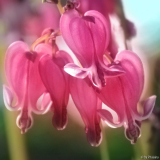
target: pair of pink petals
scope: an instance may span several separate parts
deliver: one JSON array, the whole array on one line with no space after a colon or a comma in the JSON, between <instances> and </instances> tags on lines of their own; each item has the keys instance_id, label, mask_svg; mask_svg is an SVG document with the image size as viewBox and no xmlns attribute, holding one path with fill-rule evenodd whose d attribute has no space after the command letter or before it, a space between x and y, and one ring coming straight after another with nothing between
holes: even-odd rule
<instances>
[{"instance_id":1,"label":"pair of pink petals","mask_svg":"<svg viewBox=\"0 0 160 160\"><path fill-rule=\"evenodd\" d=\"M32 118L31 113L42 114L46 113L50 108L54 111L53 122L54 126L58 129L63 129L67 122L67 114L66 109L69 95L68 80L68 76L63 71L63 67L66 63L71 62L70 56L66 53L62 51L56 52L53 59L52 52L52 47L46 44L40 44L35 47L34 51L30 51L27 45L23 42L18 41L12 44L8 49L6 54L5 65L5 70L8 83L10 87L4 86L3 88L4 102L8 110L20 110L20 114L17 118L17 124L20 129L21 127L21 132L24 133L31 127L32 123Z\"/></svg>"},{"instance_id":2,"label":"pair of pink petals","mask_svg":"<svg viewBox=\"0 0 160 160\"><path fill-rule=\"evenodd\" d=\"M118 76L124 74L125 71L123 69L119 64L115 63L108 65L105 64L103 58L104 60L104 55L108 46L110 38L110 27L109 20L105 18L102 14L96 11L89 11L85 13L83 17L81 17L77 11L73 9L65 12L62 16L60 22L60 29L63 37L67 44L76 56L83 67L83 68L80 67L72 63L67 64L64 68L65 71L71 75L75 77L83 79L84 78L88 77L93 85L94 86L98 89L100 90L104 85L105 87L105 77L111 77Z\"/></svg>"},{"instance_id":3,"label":"pair of pink petals","mask_svg":"<svg viewBox=\"0 0 160 160\"><path fill-rule=\"evenodd\" d=\"M116 121L109 111L102 109L98 110L98 112L102 119L106 121L110 126L117 127L123 126L124 124L126 137L132 142L130 143L135 143L140 135L140 122L143 120L148 118L152 112L155 103L156 97L157 96L152 96L145 100L143 104L143 114L139 114L137 104L139 102L141 94L142 94L144 82L144 72L141 60L139 58L136 54L130 51L126 50L121 52L116 56L115 60L119 61L121 65L124 69L126 73L123 75L118 77L114 77L109 79L106 79L106 87L102 88L101 93L97 95L102 101L104 103L109 107L116 112L120 120Z\"/></svg>"},{"instance_id":4,"label":"pair of pink petals","mask_svg":"<svg viewBox=\"0 0 160 160\"><path fill-rule=\"evenodd\" d=\"M5 64L5 71L7 79L8 82L10 87L5 86L5 84L3 88L4 100L7 109L12 110L20 110L20 114L17 119L17 124L19 128L21 128L22 133L24 133L31 127L32 123L31 111L37 114L43 114L48 111L49 107L48 95L46 94L45 93L45 88L41 80L38 70L38 65L40 57L45 53L41 52L43 51L37 52L37 47L34 52L31 52L26 44L23 42L18 41L18 42L11 44L6 53ZM44 94L41 106L37 106L37 102L40 96L41 96Z\"/></svg>"},{"instance_id":5,"label":"pair of pink petals","mask_svg":"<svg viewBox=\"0 0 160 160\"><path fill-rule=\"evenodd\" d=\"M97 95L101 100L104 103L111 109L117 113L120 120L116 121L114 116L109 111L100 109L97 103L92 103L92 100L88 101L88 98L93 98L95 93L88 87L83 88L86 84L84 81L76 79L74 80L77 88L71 87L71 91L72 97L77 107L80 112L85 124L89 129L88 125L90 120L95 121L95 118L89 118L94 112L89 113L90 109L85 103L89 103L92 107L94 106L95 117L97 116L96 109L98 110L98 114L109 124L114 127L119 127L124 125L126 137L133 143L135 143L140 135L140 122L148 117L151 113L155 103L156 96L153 96L147 99L144 103L143 109L144 111L143 115L138 114L137 103L139 102L141 94L143 89L144 81L144 74L143 67L141 61L138 56L134 53L130 51L123 51L119 53L113 61L109 62L104 57L105 52L108 46L109 41L110 37L110 28L108 20L103 15L96 11L88 11L81 17L77 11L73 9L67 11L62 15L60 23L60 27L62 35L67 44L71 49L74 53L80 62L83 68L80 67L74 64L67 64L64 68L65 71L71 75L77 78L84 79L89 78L93 85L102 91ZM90 134L89 131L90 137L94 137L92 141L88 138L92 145L99 144L95 137L93 135L96 135L96 128L92 125L90 125L94 134ZM81 91L82 87L85 92L90 93L90 97L82 95L86 93ZM75 94L77 97L75 101ZM99 140L100 143L100 137Z\"/></svg>"},{"instance_id":6,"label":"pair of pink petals","mask_svg":"<svg viewBox=\"0 0 160 160\"><path fill-rule=\"evenodd\" d=\"M67 117L67 107L69 96L69 75L66 73L65 73L63 69L64 65L70 62L72 62L72 59L66 52L62 51L57 51L53 57L51 54L47 54L40 59L39 68L39 72L41 76L43 82L46 88L48 93L50 93L51 101L52 99L52 104L51 109L54 113L52 121L53 125L59 130L61 130L65 128L66 127L68 118ZM51 51L51 47L47 47L49 48L46 48L45 53L50 53Z\"/></svg>"}]
</instances>

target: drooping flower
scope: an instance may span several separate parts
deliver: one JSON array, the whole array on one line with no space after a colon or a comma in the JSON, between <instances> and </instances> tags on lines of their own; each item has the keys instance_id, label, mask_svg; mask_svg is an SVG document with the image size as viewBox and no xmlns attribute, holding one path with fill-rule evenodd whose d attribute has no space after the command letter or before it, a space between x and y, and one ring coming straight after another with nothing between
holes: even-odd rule
<instances>
[{"instance_id":1,"label":"drooping flower","mask_svg":"<svg viewBox=\"0 0 160 160\"><path fill-rule=\"evenodd\" d=\"M100 125L100 118L98 114L97 113L97 109L101 109L102 105L102 102L100 101L92 87L88 85L86 81L72 77L71 76L70 91L71 95L74 102L85 124L85 131L87 135L87 139L89 143L93 146L97 146L101 143L102 137L102 135Z\"/></svg>"},{"instance_id":2,"label":"drooping flower","mask_svg":"<svg viewBox=\"0 0 160 160\"><path fill-rule=\"evenodd\" d=\"M40 59L39 66L39 73L40 71L41 78L51 98L52 104L51 109L54 113L52 121L53 124L56 129L61 130L65 128L66 127L68 118L67 117L67 107L69 96L69 76L68 74L64 72L63 68L65 64L72 62L72 58L64 51L58 51L56 45L54 51L50 45L47 45L47 47L45 51L46 55L45 55Z\"/></svg>"},{"instance_id":3,"label":"drooping flower","mask_svg":"<svg viewBox=\"0 0 160 160\"><path fill-rule=\"evenodd\" d=\"M33 112L37 114L43 114L47 112L50 106L50 98L48 94L44 92L46 90L41 80L38 70L38 65L40 57L45 53L45 48L40 48L40 46L36 47L34 51L31 51L25 43L20 41L18 41L10 45L6 53L5 64L5 71L7 80L10 87L9 87L5 85L3 87L3 94L5 106L10 110L20 110L20 114L17 118L17 124L20 129L21 129L21 133L24 133L31 127L32 123L32 118L31 113ZM38 101L42 98L41 105L37 104L41 101Z\"/></svg>"},{"instance_id":4,"label":"drooping flower","mask_svg":"<svg viewBox=\"0 0 160 160\"><path fill-rule=\"evenodd\" d=\"M125 134L127 138L132 142L130 143L136 143L137 139L140 135L140 125L141 121L147 118L148 118L152 111L155 103L156 96L152 96L150 97L146 100L145 101L143 105L143 115L138 112L137 102L138 104L143 89L144 81L144 73L142 63L138 56L134 53L130 51L126 50L125 50L121 52L116 56L115 60L119 61L121 65L127 73L123 75L118 77L114 77L110 79L106 79L106 86L102 89L100 94L98 94L99 98L109 107L115 111L118 115L120 120L116 121L115 121L113 116L106 110L100 109L102 110L98 110L98 112L101 117L101 118L114 127L119 127L123 125L124 125L125 129Z\"/></svg>"},{"instance_id":5,"label":"drooping flower","mask_svg":"<svg viewBox=\"0 0 160 160\"><path fill-rule=\"evenodd\" d=\"M65 71L71 75L75 77L83 79L83 78L88 77L96 88L101 89L103 85L104 87L105 85L105 80L104 76L110 77L114 76L118 76L124 74L124 71L121 66L117 63L113 63L109 65L105 65L103 60L109 41L110 36L110 32L109 21L100 13L96 11L89 11L85 13L83 17L80 16L78 12L74 9L70 9L65 12L62 16L60 22L60 29L63 37L65 41L70 48L76 56L81 64L84 68L82 68L74 64L67 64L64 68Z\"/></svg>"}]
</instances>

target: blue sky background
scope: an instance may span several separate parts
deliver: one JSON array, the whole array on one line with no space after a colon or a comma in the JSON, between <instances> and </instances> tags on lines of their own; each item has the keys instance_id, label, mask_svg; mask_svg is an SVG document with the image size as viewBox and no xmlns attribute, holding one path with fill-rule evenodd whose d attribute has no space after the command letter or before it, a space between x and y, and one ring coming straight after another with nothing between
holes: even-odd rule
<instances>
[{"instance_id":1,"label":"blue sky background","mask_svg":"<svg viewBox=\"0 0 160 160\"><path fill-rule=\"evenodd\" d=\"M145 48L148 52L153 52L153 50L155 54L159 52L160 53L160 10L160 0L122 0L125 12L126 17L134 23L137 29L137 35L135 39L140 46Z\"/></svg>"}]
</instances>

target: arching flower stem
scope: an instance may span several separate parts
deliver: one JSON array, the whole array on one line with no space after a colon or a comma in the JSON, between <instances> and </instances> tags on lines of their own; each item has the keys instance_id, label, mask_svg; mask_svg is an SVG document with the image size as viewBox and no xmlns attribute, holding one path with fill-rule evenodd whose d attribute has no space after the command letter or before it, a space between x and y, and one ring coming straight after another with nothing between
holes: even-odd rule
<instances>
[{"instance_id":1,"label":"arching flower stem","mask_svg":"<svg viewBox=\"0 0 160 160\"><path fill-rule=\"evenodd\" d=\"M34 51L35 47L40 43L44 41L47 42L48 42L48 38L50 37L51 33L48 33L44 35L39 38L33 43L31 47L31 51Z\"/></svg>"},{"instance_id":2,"label":"arching flower stem","mask_svg":"<svg viewBox=\"0 0 160 160\"><path fill-rule=\"evenodd\" d=\"M64 10L61 4L61 0L58 0L58 2L57 6L59 10L60 14L63 14Z\"/></svg>"}]
</instances>

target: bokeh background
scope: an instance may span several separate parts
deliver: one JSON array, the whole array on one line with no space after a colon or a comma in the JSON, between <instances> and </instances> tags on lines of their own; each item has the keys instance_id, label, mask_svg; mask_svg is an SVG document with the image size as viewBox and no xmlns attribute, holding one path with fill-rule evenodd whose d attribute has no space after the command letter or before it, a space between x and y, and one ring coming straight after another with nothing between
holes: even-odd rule
<instances>
[{"instance_id":1,"label":"bokeh background","mask_svg":"<svg viewBox=\"0 0 160 160\"><path fill-rule=\"evenodd\" d=\"M6 81L4 70L4 58L7 47L13 42L17 40L23 40L29 44L31 44L40 36L41 32L45 27L44 23L51 23L44 19L50 16L44 16L44 14L53 15L52 9L53 5L48 8L43 6L40 0L0 0L0 82L0 160L137 160L141 159L141 156L160 156L160 77L160 8L159 10L160 0L121 0L122 7L125 17L134 23L136 30L136 34L130 41L132 50L140 56L144 64L146 77L144 93L143 92L142 99L143 99L152 94L157 94L157 101L154 111L149 120L144 121L142 124L142 136L135 145L131 145L129 141L125 137L123 128L113 129L105 126L103 130L103 143L98 147L94 148L87 142L83 123L79 115L74 107L70 101L68 110L72 110L69 115L69 123L65 130L61 131L57 131L52 125L51 121L52 117L52 113L48 113L40 116L34 115L34 125L26 134L22 135L15 122L18 113L9 111L4 107L2 92L2 86ZM65 4L64 0L61 4Z\"/></svg>"}]
</instances>

